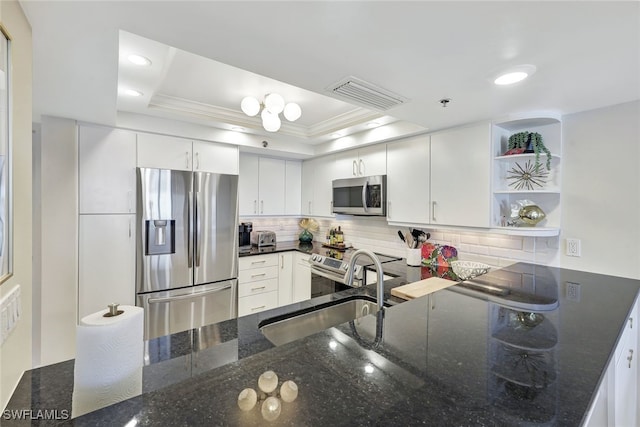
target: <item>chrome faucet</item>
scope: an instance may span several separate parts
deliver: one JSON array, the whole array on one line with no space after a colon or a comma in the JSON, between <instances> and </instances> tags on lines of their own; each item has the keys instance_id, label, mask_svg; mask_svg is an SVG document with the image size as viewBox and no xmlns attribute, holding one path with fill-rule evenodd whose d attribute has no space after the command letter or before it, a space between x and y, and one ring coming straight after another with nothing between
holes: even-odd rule
<instances>
[{"instance_id":1,"label":"chrome faucet","mask_svg":"<svg viewBox=\"0 0 640 427\"><path fill-rule=\"evenodd\" d=\"M359 249L354 252L351 257L349 262L346 283L348 286L353 287L354 274L355 262L361 255L365 255L369 257L375 266L377 274L377 304L378 310L383 310L384 288L384 279L382 266L379 259L372 251L364 249Z\"/></svg>"}]
</instances>

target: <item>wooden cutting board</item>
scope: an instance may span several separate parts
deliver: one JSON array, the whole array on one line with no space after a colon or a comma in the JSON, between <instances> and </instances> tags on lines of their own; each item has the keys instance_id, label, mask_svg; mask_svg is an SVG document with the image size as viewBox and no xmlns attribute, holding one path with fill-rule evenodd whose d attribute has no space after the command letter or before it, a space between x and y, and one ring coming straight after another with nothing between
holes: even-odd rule
<instances>
[{"instance_id":1,"label":"wooden cutting board","mask_svg":"<svg viewBox=\"0 0 640 427\"><path fill-rule=\"evenodd\" d=\"M426 279L397 287L391 289L391 295L404 299L409 300L423 296L456 284L456 281L449 280L436 277L432 277Z\"/></svg>"}]
</instances>

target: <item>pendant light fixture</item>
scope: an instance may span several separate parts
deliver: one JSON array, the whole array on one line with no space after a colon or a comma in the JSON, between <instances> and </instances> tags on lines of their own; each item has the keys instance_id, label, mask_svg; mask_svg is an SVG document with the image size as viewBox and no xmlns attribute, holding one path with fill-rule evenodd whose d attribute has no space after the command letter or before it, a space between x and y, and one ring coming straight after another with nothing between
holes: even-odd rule
<instances>
[{"instance_id":1,"label":"pendant light fixture","mask_svg":"<svg viewBox=\"0 0 640 427\"><path fill-rule=\"evenodd\" d=\"M249 96L244 98L241 102L241 109L246 115L252 117L260 113L263 127L267 132L277 132L281 126L281 120L278 114L282 113L287 120L292 122L298 119L301 115L301 109L299 105L295 103L285 103L284 98L280 95L276 93L270 93L265 96L263 102L259 102L256 98Z\"/></svg>"}]
</instances>

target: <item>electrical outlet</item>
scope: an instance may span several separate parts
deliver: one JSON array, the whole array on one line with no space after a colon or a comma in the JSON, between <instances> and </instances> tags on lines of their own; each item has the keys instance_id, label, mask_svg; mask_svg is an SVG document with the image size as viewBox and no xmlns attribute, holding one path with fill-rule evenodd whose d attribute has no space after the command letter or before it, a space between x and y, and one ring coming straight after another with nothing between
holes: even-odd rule
<instances>
[{"instance_id":1,"label":"electrical outlet","mask_svg":"<svg viewBox=\"0 0 640 427\"><path fill-rule=\"evenodd\" d=\"M581 285L577 283L570 282L566 282L566 296L567 300L578 302L580 301L581 289Z\"/></svg>"},{"instance_id":2,"label":"electrical outlet","mask_svg":"<svg viewBox=\"0 0 640 427\"><path fill-rule=\"evenodd\" d=\"M566 240L566 256L580 257L581 255L581 243L580 239L568 238Z\"/></svg>"}]
</instances>

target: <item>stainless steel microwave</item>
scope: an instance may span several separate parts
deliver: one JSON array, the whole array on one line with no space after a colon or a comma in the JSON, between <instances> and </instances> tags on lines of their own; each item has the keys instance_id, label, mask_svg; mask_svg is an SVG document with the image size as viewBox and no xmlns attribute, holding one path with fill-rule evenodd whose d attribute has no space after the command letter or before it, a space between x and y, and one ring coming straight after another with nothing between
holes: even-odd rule
<instances>
[{"instance_id":1,"label":"stainless steel microwave","mask_svg":"<svg viewBox=\"0 0 640 427\"><path fill-rule=\"evenodd\" d=\"M381 175L377 176L373 176L353 178L334 180L332 184L333 206L333 213L340 214L358 215L367 216L386 216L386 175Z\"/></svg>"}]
</instances>

